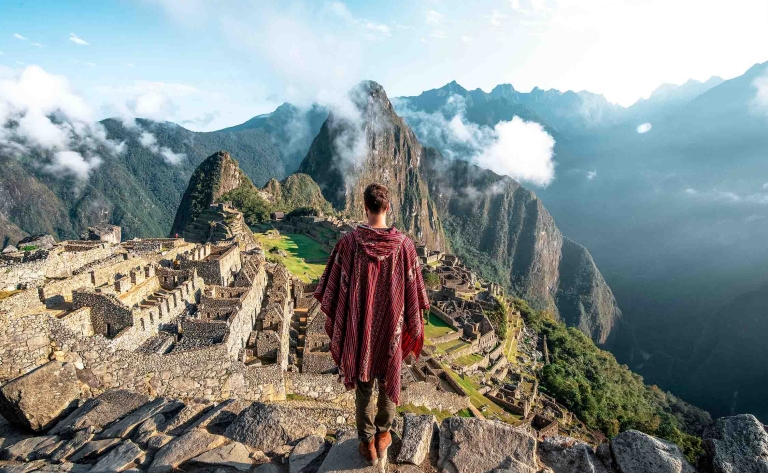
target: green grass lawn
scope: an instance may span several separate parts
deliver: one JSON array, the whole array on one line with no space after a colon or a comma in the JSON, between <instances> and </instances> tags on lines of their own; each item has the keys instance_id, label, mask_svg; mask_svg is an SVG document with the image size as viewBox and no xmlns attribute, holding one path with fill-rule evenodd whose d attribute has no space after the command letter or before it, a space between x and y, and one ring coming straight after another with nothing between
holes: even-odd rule
<instances>
[{"instance_id":1,"label":"green grass lawn","mask_svg":"<svg viewBox=\"0 0 768 473\"><path fill-rule=\"evenodd\" d=\"M456 365L463 366L469 366L474 364L484 359L482 355L476 354L470 354L457 358L453 361Z\"/></svg>"},{"instance_id":2,"label":"green grass lawn","mask_svg":"<svg viewBox=\"0 0 768 473\"><path fill-rule=\"evenodd\" d=\"M440 337L449 334L455 330L442 320L430 312L427 320L425 324L425 336L431 339Z\"/></svg>"},{"instance_id":3,"label":"green grass lawn","mask_svg":"<svg viewBox=\"0 0 768 473\"><path fill-rule=\"evenodd\" d=\"M314 260L325 259L329 256L322 248L320 244L305 235L299 234L282 234L277 238L270 238L264 233L256 233L261 228L253 227L254 235L262 245L268 258L282 262L290 272L304 281L309 283L313 279L318 279L322 274L325 268L325 263L306 263L305 260ZM270 250L275 247L287 253L288 257L281 257L271 253Z\"/></svg>"},{"instance_id":4,"label":"green grass lawn","mask_svg":"<svg viewBox=\"0 0 768 473\"><path fill-rule=\"evenodd\" d=\"M447 342L436 345L438 353L449 354L465 347L470 346L470 344L461 340L455 340Z\"/></svg>"}]
</instances>

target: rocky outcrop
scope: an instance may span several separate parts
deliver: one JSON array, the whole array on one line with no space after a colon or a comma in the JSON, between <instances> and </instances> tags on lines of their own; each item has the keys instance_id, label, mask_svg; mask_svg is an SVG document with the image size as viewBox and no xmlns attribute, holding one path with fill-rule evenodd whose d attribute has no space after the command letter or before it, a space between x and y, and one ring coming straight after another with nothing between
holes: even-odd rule
<instances>
[{"instance_id":1,"label":"rocky outcrop","mask_svg":"<svg viewBox=\"0 0 768 473\"><path fill-rule=\"evenodd\" d=\"M634 430L629 430L618 435L611 441L611 448L617 467L621 473L645 473L649 472L666 473L696 473L696 469L689 464L680 450L676 445Z\"/></svg>"},{"instance_id":2,"label":"rocky outcrop","mask_svg":"<svg viewBox=\"0 0 768 473\"><path fill-rule=\"evenodd\" d=\"M511 469L512 465L520 464L529 467L532 472L537 465L536 448L536 439L528 433L498 421L485 421L474 418L451 417L444 420L441 425L438 467L448 473L483 473L496 469Z\"/></svg>"},{"instance_id":3,"label":"rocky outcrop","mask_svg":"<svg viewBox=\"0 0 768 473\"><path fill-rule=\"evenodd\" d=\"M392 197L390 218L392 223L408 233L416 240L436 249L444 249L446 244L440 220L420 169L420 163L423 158L424 150L412 131L395 112L382 87L373 81L365 81L350 92L353 112L345 114L332 112L315 138L298 171L307 174L317 182L324 196L335 208L350 217L360 220L364 219L363 192L366 186L373 182L384 184L389 188Z\"/></svg>"},{"instance_id":4,"label":"rocky outcrop","mask_svg":"<svg viewBox=\"0 0 768 473\"><path fill-rule=\"evenodd\" d=\"M422 174L426 179L453 250L463 261L489 279L499 281L532 304L535 308L551 310L569 325L577 327L598 343L606 343L621 314L613 294L600 273L586 248L564 237L536 194L526 189L509 177L501 176L464 161L447 159L434 149L427 148L422 165Z\"/></svg>"},{"instance_id":5,"label":"rocky outcrop","mask_svg":"<svg viewBox=\"0 0 768 473\"><path fill-rule=\"evenodd\" d=\"M232 400L202 413L198 402L192 402L195 422L190 422L190 412L176 399L127 396L125 391L108 391L92 401L87 402L61 423L41 435L30 436L0 421L0 471L146 471L154 473L177 471L254 471L264 473L322 473L398 471L402 473L426 471L486 473L697 473L675 445L636 431L624 432L597 448L568 437L551 437L539 442L524 426L514 427L501 422L474 418L448 417L439 425L439 446L433 442L434 417L430 415L398 417L393 424L393 443L386 461L368 467L357 451L358 441L355 429L345 426L326 431L328 414L324 408L308 407L303 401L272 404L253 403L242 411L242 401ZM745 415L721 419L704 434L706 473L768 473L768 437L763 426L752 416ZM99 439L100 434L124 436ZM175 434L168 434L171 425Z\"/></svg>"},{"instance_id":6,"label":"rocky outcrop","mask_svg":"<svg viewBox=\"0 0 768 473\"><path fill-rule=\"evenodd\" d=\"M739 415L733 417L721 418L705 431L703 436L705 449L709 460L709 465L713 473L768 473L768 435L763 425L753 415Z\"/></svg>"},{"instance_id":7,"label":"rocky outcrop","mask_svg":"<svg viewBox=\"0 0 768 473\"><path fill-rule=\"evenodd\" d=\"M52 426L60 416L73 407L80 394L80 389L74 364L52 361L4 385L0 390L0 414L7 420L19 426L38 432L44 431Z\"/></svg>"}]
</instances>

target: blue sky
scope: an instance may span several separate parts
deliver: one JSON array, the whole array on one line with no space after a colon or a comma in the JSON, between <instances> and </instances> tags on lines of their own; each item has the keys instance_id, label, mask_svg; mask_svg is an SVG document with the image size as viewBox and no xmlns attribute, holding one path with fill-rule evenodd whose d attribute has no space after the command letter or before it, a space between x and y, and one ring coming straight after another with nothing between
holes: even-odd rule
<instances>
[{"instance_id":1,"label":"blue sky","mask_svg":"<svg viewBox=\"0 0 768 473\"><path fill-rule=\"evenodd\" d=\"M611 101L628 105L665 82L677 83L719 75L727 79L740 74L753 64L768 59L768 3L763 0L736 0L729 3L686 0L487 0L472 1L428 0L377 2L347 1L288 1L120 0L40 2L0 0L0 72L4 78L35 64L48 73L66 77L75 93L84 98L100 117L133 114L175 121L195 130L216 129L240 123L287 100L295 102L329 101L360 79L373 79L383 84L390 96L413 95L456 79L464 87L490 89L498 83L508 83L525 92L533 87L586 90L605 94Z\"/></svg>"}]
</instances>

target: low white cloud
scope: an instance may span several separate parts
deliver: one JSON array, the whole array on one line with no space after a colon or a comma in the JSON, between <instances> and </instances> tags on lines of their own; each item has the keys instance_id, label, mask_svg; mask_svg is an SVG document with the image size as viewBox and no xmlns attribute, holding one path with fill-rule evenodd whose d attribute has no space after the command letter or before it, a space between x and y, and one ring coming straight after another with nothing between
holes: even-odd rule
<instances>
[{"instance_id":1,"label":"low white cloud","mask_svg":"<svg viewBox=\"0 0 768 473\"><path fill-rule=\"evenodd\" d=\"M0 79L0 151L15 157L24 155L35 158L35 162L42 169L56 175L69 174L85 180L91 171L102 163L104 154L118 155L124 151L126 145L107 139L105 129L96 120L95 112L84 99L73 91L66 77L50 74L38 66L30 66L21 71L10 71Z\"/></svg>"},{"instance_id":2,"label":"low white cloud","mask_svg":"<svg viewBox=\"0 0 768 473\"><path fill-rule=\"evenodd\" d=\"M716 189L705 191L698 191L689 187L683 192L688 196L695 199L700 202L715 203L722 203L747 206L764 206L768 205L768 192L739 193L731 191L725 191ZM768 187L763 188L768 190Z\"/></svg>"},{"instance_id":3,"label":"low white cloud","mask_svg":"<svg viewBox=\"0 0 768 473\"><path fill-rule=\"evenodd\" d=\"M179 164L187 156L183 153L175 153L170 148L158 145L156 137L154 134L148 131L142 131L139 136L139 143L144 147L152 152L161 156L168 164L175 165Z\"/></svg>"},{"instance_id":4,"label":"low white cloud","mask_svg":"<svg viewBox=\"0 0 768 473\"><path fill-rule=\"evenodd\" d=\"M82 180L87 179L91 171L99 166L102 161L100 157L96 156L92 156L88 159L78 152L74 151L58 151L53 154L51 163L44 165L44 169L52 174L69 173Z\"/></svg>"},{"instance_id":5,"label":"low white cloud","mask_svg":"<svg viewBox=\"0 0 768 473\"><path fill-rule=\"evenodd\" d=\"M482 167L512 178L539 186L546 186L552 182L555 177L554 149L555 141L539 123L524 120L516 116L510 121L501 121L493 127L481 126L467 121L465 117L466 104L462 96L454 95L448 99L443 107L435 113L428 113L411 109L407 101L395 100L395 106L398 113L403 116L423 143L436 148L451 159L465 159Z\"/></svg>"},{"instance_id":6,"label":"low white cloud","mask_svg":"<svg viewBox=\"0 0 768 473\"><path fill-rule=\"evenodd\" d=\"M587 172L586 177L589 180L593 180L597 175L597 174L596 170L592 170Z\"/></svg>"},{"instance_id":7,"label":"low white cloud","mask_svg":"<svg viewBox=\"0 0 768 473\"><path fill-rule=\"evenodd\" d=\"M435 10L431 10L427 12L426 17L426 23L432 25L436 25L441 24L444 18L444 15L440 13Z\"/></svg>"},{"instance_id":8,"label":"low white cloud","mask_svg":"<svg viewBox=\"0 0 768 473\"><path fill-rule=\"evenodd\" d=\"M374 40L392 36L391 28L388 25L373 21L355 17L345 4L340 1L334 1L326 6L332 13L340 18L350 25L354 25L362 28L368 32L365 36L367 39Z\"/></svg>"},{"instance_id":9,"label":"low white cloud","mask_svg":"<svg viewBox=\"0 0 768 473\"><path fill-rule=\"evenodd\" d=\"M461 40L466 43L472 42L472 37L466 36L461 36Z\"/></svg>"},{"instance_id":10,"label":"low white cloud","mask_svg":"<svg viewBox=\"0 0 768 473\"><path fill-rule=\"evenodd\" d=\"M753 80L752 86L755 90L755 94L751 101L750 105L753 112L759 114L768 115L768 68L764 73Z\"/></svg>"},{"instance_id":11,"label":"low white cloud","mask_svg":"<svg viewBox=\"0 0 768 473\"><path fill-rule=\"evenodd\" d=\"M74 33L70 33L69 40L74 43L79 45L88 46L90 45L90 43L83 39L79 37Z\"/></svg>"},{"instance_id":12,"label":"low white cloud","mask_svg":"<svg viewBox=\"0 0 768 473\"><path fill-rule=\"evenodd\" d=\"M125 65L130 68L134 68L136 66L132 63L126 63Z\"/></svg>"},{"instance_id":13,"label":"low white cloud","mask_svg":"<svg viewBox=\"0 0 768 473\"><path fill-rule=\"evenodd\" d=\"M13 35L16 39L23 40L27 40L28 38L18 33L14 33Z\"/></svg>"},{"instance_id":14,"label":"low white cloud","mask_svg":"<svg viewBox=\"0 0 768 473\"><path fill-rule=\"evenodd\" d=\"M444 39L447 37L445 33L441 30L433 30L430 36L433 38L440 39Z\"/></svg>"},{"instance_id":15,"label":"low white cloud","mask_svg":"<svg viewBox=\"0 0 768 473\"><path fill-rule=\"evenodd\" d=\"M45 46L41 43L37 42L33 42L29 44L31 45L39 48L41 48Z\"/></svg>"},{"instance_id":16,"label":"low white cloud","mask_svg":"<svg viewBox=\"0 0 768 473\"><path fill-rule=\"evenodd\" d=\"M499 26L503 23L501 22L509 17L505 14L500 13L498 10L493 10L491 15L489 19L490 24L494 26Z\"/></svg>"},{"instance_id":17,"label":"low white cloud","mask_svg":"<svg viewBox=\"0 0 768 473\"><path fill-rule=\"evenodd\" d=\"M652 129L652 124L647 122L642 124L637 127L637 133L642 134L646 133Z\"/></svg>"},{"instance_id":18,"label":"low white cloud","mask_svg":"<svg viewBox=\"0 0 768 473\"><path fill-rule=\"evenodd\" d=\"M510 122L499 122L494 128L495 141L474 159L478 165L520 181L529 182L539 186L547 186L555 177L554 149L555 141L553 137L547 133L539 123L526 121L516 116Z\"/></svg>"},{"instance_id":19,"label":"low white cloud","mask_svg":"<svg viewBox=\"0 0 768 473\"><path fill-rule=\"evenodd\" d=\"M766 183L764 183L762 187L764 189L768 189L768 182Z\"/></svg>"}]
</instances>

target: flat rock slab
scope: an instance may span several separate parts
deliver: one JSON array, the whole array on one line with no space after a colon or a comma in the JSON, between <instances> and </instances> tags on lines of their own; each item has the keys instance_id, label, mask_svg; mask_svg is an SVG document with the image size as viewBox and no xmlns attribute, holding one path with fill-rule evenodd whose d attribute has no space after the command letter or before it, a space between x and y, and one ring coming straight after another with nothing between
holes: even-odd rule
<instances>
[{"instance_id":1,"label":"flat rock slab","mask_svg":"<svg viewBox=\"0 0 768 473\"><path fill-rule=\"evenodd\" d=\"M382 473L386 471L386 461L373 466L368 465L358 451L359 440L355 438L338 441L331 449L326 457L317 473L345 473L349 472L372 473Z\"/></svg>"},{"instance_id":2,"label":"flat rock slab","mask_svg":"<svg viewBox=\"0 0 768 473\"><path fill-rule=\"evenodd\" d=\"M143 453L141 449L135 444L129 440L125 440L119 445L104 456L100 458L90 471L92 473L103 473L120 472L136 465L136 461Z\"/></svg>"},{"instance_id":3,"label":"flat rock slab","mask_svg":"<svg viewBox=\"0 0 768 473\"><path fill-rule=\"evenodd\" d=\"M613 473L601 461L591 446L583 442L574 439L570 437L560 436L554 436L546 439L539 444L539 459L542 464L547 466L556 473L578 473L582 472L599 473Z\"/></svg>"},{"instance_id":4,"label":"flat rock slab","mask_svg":"<svg viewBox=\"0 0 768 473\"><path fill-rule=\"evenodd\" d=\"M191 461L194 463L212 466L221 466L234 468L240 471L249 471L253 465L253 461L250 456L251 452L246 446L238 442L234 442L214 449L197 456Z\"/></svg>"},{"instance_id":5,"label":"flat rock slab","mask_svg":"<svg viewBox=\"0 0 768 473\"><path fill-rule=\"evenodd\" d=\"M159 433L151 437L147 441L147 448L151 450L158 450L167 444L176 437L170 435Z\"/></svg>"},{"instance_id":6,"label":"flat rock slab","mask_svg":"<svg viewBox=\"0 0 768 473\"><path fill-rule=\"evenodd\" d=\"M225 436L259 450L269 452L283 445L295 442L309 435L325 435L325 426L317 421L302 414L298 411L286 406L255 402L241 413L224 432Z\"/></svg>"},{"instance_id":7,"label":"flat rock slab","mask_svg":"<svg viewBox=\"0 0 768 473\"><path fill-rule=\"evenodd\" d=\"M226 438L218 435L212 434L200 429L196 429L176 438L164 446L156 453L153 461L148 470L149 473L167 473L171 471L179 465L203 453L220 446L226 442Z\"/></svg>"},{"instance_id":8,"label":"flat rock slab","mask_svg":"<svg viewBox=\"0 0 768 473\"><path fill-rule=\"evenodd\" d=\"M66 459L75 452L81 448L93 438L93 434L92 429L80 430L69 440L60 446L57 450L53 452L50 458L51 462L60 462Z\"/></svg>"},{"instance_id":9,"label":"flat rock slab","mask_svg":"<svg viewBox=\"0 0 768 473\"><path fill-rule=\"evenodd\" d=\"M703 433L704 446L711 463L711 468L714 473L768 473L768 436L762 424L752 415L740 415L736 416L720 418Z\"/></svg>"},{"instance_id":10,"label":"flat rock slab","mask_svg":"<svg viewBox=\"0 0 768 473\"><path fill-rule=\"evenodd\" d=\"M67 441L56 436L49 441L44 442L38 445L33 455L33 459L49 459L53 452L56 450Z\"/></svg>"},{"instance_id":11,"label":"flat rock slab","mask_svg":"<svg viewBox=\"0 0 768 473\"><path fill-rule=\"evenodd\" d=\"M289 458L289 473L301 473L317 458L325 451L325 440L322 436L313 435L307 437L299 442L292 451Z\"/></svg>"},{"instance_id":12,"label":"flat rock slab","mask_svg":"<svg viewBox=\"0 0 768 473\"><path fill-rule=\"evenodd\" d=\"M80 393L80 389L74 364L51 361L42 366L5 384L0 390L0 414L11 423L37 432L41 432L48 429L54 425L58 418L74 407Z\"/></svg>"},{"instance_id":13,"label":"flat rock slab","mask_svg":"<svg viewBox=\"0 0 768 473\"><path fill-rule=\"evenodd\" d=\"M34 472L55 473L86 473L91 469L91 465L80 465L71 463L53 464L47 463L41 460L30 462L0 462L0 473L30 473Z\"/></svg>"},{"instance_id":14,"label":"flat rock slab","mask_svg":"<svg viewBox=\"0 0 768 473\"><path fill-rule=\"evenodd\" d=\"M175 416L171 418L162 426L162 430L166 433L177 435L184 433L187 427L194 423L197 417L204 415L203 413L206 409L213 408L213 404L209 402L193 401L186 404Z\"/></svg>"},{"instance_id":15,"label":"flat rock slab","mask_svg":"<svg viewBox=\"0 0 768 473\"><path fill-rule=\"evenodd\" d=\"M440 430L440 442L438 466L447 473L484 473L499 468L506 468L514 460L532 468L536 467L536 439L528 433L504 423L473 418L449 417L442 422Z\"/></svg>"},{"instance_id":16,"label":"flat rock slab","mask_svg":"<svg viewBox=\"0 0 768 473\"><path fill-rule=\"evenodd\" d=\"M19 440L19 441L7 447L0 452L0 460L21 461L29 461L34 459L34 454L38 448L48 442L57 440L58 438L54 436L41 436L37 437L31 437Z\"/></svg>"},{"instance_id":17,"label":"flat rock slab","mask_svg":"<svg viewBox=\"0 0 768 473\"><path fill-rule=\"evenodd\" d=\"M149 401L147 396L124 390L110 390L93 399L87 401L53 428L49 433L54 434L65 434L92 427L99 431L108 425L135 410Z\"/></svg>"},{"instance_id":18,"label":"flat rock slab","mask_svg":"<svg viewBox=\"0 0 768 473\"><path fill-rule=\"evenodd\" d=\"M70 456L69 460L73 462L78 462L84 460L88 460L96 458L104 454L116 446L120 443L120 439L112 438L114 439L97 440L88 442L79 450Z\"/></svg>"},{"instance_id":19,"label":"flat rock slab","mask_svg":"<svg viewBox=\"0 0 768 473\"><path fill-rule=\"evenodd\" d=\"M696 473L694 467L689 464L680 450L674 443L664 441L635 430L630 430L618 434L611 442L611 449L618 468L622 473L645 473L649 472L660 473Z\"/></svg>"},{"instance_id":20,"label":"flat rock slab","mask_svg":"<svg viewBox=\"0 0 768 473\"><path fill-rule=\"evenodd\" d=\"M396 460L399 463L408 463L419 465L424 461L428 454L436 422L436 418L432 415L415 415L410 413L405 415L401 449Z\"/></svg>"},{"instance_id":21,"label":"flat rock slab","mask_svg":"<svg viewBox=\"0 0 768 473\"><path fill-rule=\"evenodd\" d=\"M123 418L103 431L99 436L100 439L107 438L129 438L138 426L155 415L160 413L168 409L172 409L174 405L180 407L180 403L163 398L157 398L145 404Z\"/></svg>"},{"instance_id":22,"label":"flat rock slab","mask_svg":"<svg viewBox=\"0 0 768 473\"><path fill-rule=\"evenodd\" d=\"M226 428L236 419L238 415L250 405L249 402L237 399L223 401L223 402L208 410L187 428L186 431L194 429L206 429L214 433L223 433ZM174 434L174 432L167 430L168 433Z\"/></svg>"}]
</instances>

